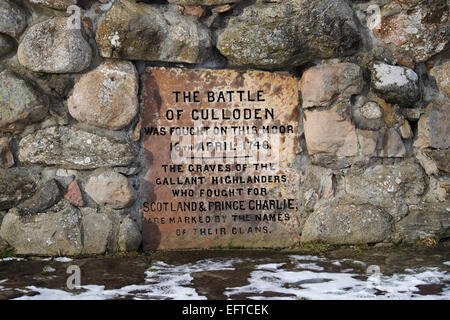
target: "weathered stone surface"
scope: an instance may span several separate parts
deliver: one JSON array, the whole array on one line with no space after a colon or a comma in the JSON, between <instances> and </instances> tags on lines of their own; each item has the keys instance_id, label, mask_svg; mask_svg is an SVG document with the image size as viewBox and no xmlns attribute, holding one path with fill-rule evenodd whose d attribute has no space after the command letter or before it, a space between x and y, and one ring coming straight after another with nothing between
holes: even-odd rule
<instances>
[{"instance_id":1,"label":"weathered stone surface","mask_svg":"<svg viewBox=\"0 0 450 320\"><path fill-rule=\"evenodd\" d=\"M40 93L30 85L30 83L12 72L5 70L0 73L0 131L3 131L17 133L21 132L28 123L40 121L47 115L48 107L48 100L46 96Z\"/></svg>"},{"instance_id":2,"label":"weathered stone surface","mask_svg":"<svg viewBox=\"0 0 450 320\"><path fill-rule=\"evenodd\" d=\"M27 215L42 212L56 204L62 197L60 186L56 180L53 179L48 182L40 189L30 198L26 200L22 203L18 205L19 212L23 215Z\"/></svg>"},{"instance_id":3,"label":"weathered stone surface","mask_svg":"<svg viewBox=\"0 0 450 320\"><path fill-rule=\"evenodd\" d=\"M435 67L430 70L430 75L434 77L435 79L440 92L450 98L450 60L447 60L447 61L440 65Z\"/></svg>"},{"instance_id":4,"label":"weathered stone surface","mask_svg":"<svg viewBox=\"0 0 450 320\"><path fill-rule=\"evenodd\" d=\"M353 122L357 128L364 130L371 130L375 131L380 129L382 127L384 111L376 101L370 101L366 96L357 96L356 99L351 99L353 100L352 109L351 115Z\"/></svg>"},{"instance_id":5,"label":"weathered stone surface","mask_svg":"<svg viewBox=\"0 0 450 320\"><path fill-rule=\"evenodd\" d=\"M107 214L102 213L98 213L94 210L90 209L91 210L84 210L83 213L82 223L83 237L83 248L82 253L87 254L103 254L107 251L108 247L109 241L111 241L113 229L113 221L109 218Z\"/></svg>"},{"instance_id":6,"label":"weathered stone surface","mask_svg":"<svg viewBox=\"0 0 450 320\"><path fill-rule=\"evenodd\" d=\"M356 133L356 129L351 122L350 116L348 117L345 105L343 108L337 105L328 110L304 110L303 123L307 147L309 155L320 154L318 153L341 156L355 156L358 151L358 145Z\"/></svg>"},{"instance_id":7,"label":"weathered stone surface","mask_svg":"<svg viewBox=\"0 0 450 320\"><path fill-rule=\"evenodd\" d=\"M409 106L418 100L419 96L418 75L412 70L404 67L388 65L388 64L376 62L373 66L371 80L372 87L374 91L387 101L391 103L396 103L403 106Z\"/></svg>"},{"instance_id":8,"label":"weathered stone surface","mask_svg":"<svg viewBox=\"0 0 450 320\"><path fill-rule=\"evenodd\" d=\"M419 148L426 148L428 147L444 149L450 147L450 103L446 102L440 102L436 101L429 104L426 109L424 114L420 118L418 125L418 131L417 138L414 142L414 147Z\"/></svg>"},{"instance_id":9,"label":"weathered stone surface","mask_svg":"<svg viewBox=\"0 0 450 320\"><path fill-rule=\"evenodd\" d=\"M260 3L244 8L240 15L231 19L226 27L218 37L217 48L232 64L239 65L254 66L264 68L276 68L300 65L318 58L329 58L351 54L359 47L360 35L353 17L353 11L346 2L338 0L311 1L305 0L293 1L287 0L277 3Z\"/></svg>"},{"instance_id":10,"label":"weathered stone surface","mask_svg":"<svg viewBox=\"0 0 450 320\"><path fill-rule=\"evenodd\" d=\"M77 182L77 180L73 180L70 184L68 188L67 193L63 197L67 200L73 205L77 207L80 207L84 206L84 202L82 196L81 191Z\"/></svg>"},{"instance_id":11,"label":"weathered stone surface","mask_svg":"<svg viewBox=\"0 0 450 320\"><path fill-rule=\"evenodd\" d=\"M202 8L204 7L199 6L183 5L179 5L178 8L183 15L188 15L193 16L199 18L203 17L206 13L205 9Z\"/></svg>"},{"instance_id":12,"label":"weathered stone surface","mask_svg":"<svg viewBox=\"0 0 450 320\"><path fill-rule=\"evenodd\" d=\"M36 191L36 189L40 176L38 168L11 168L9 169L0 169L0 210L8 209L14 207L22 201L32 196Z\"/></svg>"},{"instance_id":13,"label":"weathered stone surface","mask_svg":"<svg viewBox=\"0 0 450 320\"><path fill-rule=\"evenodd\" d=\"M102 206L105 206L114 209L119 209L131 206L135 201L137 197L137 194L133 187L129 184L128 179L124 176L118 173L111 171L109 171L90 177L85 187L86 193L97 203Z\"/></svg>"},{"instance_id":14,"label":"weathered stone surface","mask_svg":"<svg viewBox=\"0 0 450 320\"><path fill-rule=\"evenodd\" d=\"M0 58L1 58L12 51L14 48L14 44L12 39L5 35L1 34L0 35Z\"/></svg>"},{"instance_id":15,"label":"weathered stone surface","mask_svg":"<svg viewBox=\"0 0 450 320\"><path fill-rule=\"evenodd\" d=\"M435 162L426 153L419 149L418 151L416 148L416 152L415 156L425 171L427 175L431 176L432 175L436 175L440 172L439 171Z\"/></svg>"},{"instance_id":16,"label":"weathered stone surface","mask_svg":"<svg viewBox=\"0 0 450 320\"><path fill-rule=\"evenodd\" d=\"M302 203L304 207L307 211L313 211L315 207L319 200L324 199L329 199L333 197L335 190L335 180L336 178L332 170L318 166L311 165L307 169L304 177L302 186L303 190L302 195Z\"/></svg>"},{"instance_id":17,"label":"weathered stone surface","mask_svg":"<svg viewBox=\"0 0 450 320\"><path fill-rule=\"evenodd\" d=\"M392 220L391 216L379 208L368 204L355 206L351 204L335 202L331 203L321 207L312 213L308 218L305 224L302 234L302 242L316 242L321 241L329 243L342 244L350 244L373 243L381 242L389 239L392 232Z\"/></svg>"},{"instance_id":18,"label":"weathered stone surface","mask_svg":"<svg viewBox=\"0 0 450 320\"><path fill-rule=\"evenodd\" d=\"M399 158L404 157L406 153L406 149L401 137L397 130L393 128L383 128L381 132L377 141L377 156L382 157L386 157Z\"/></svg>"},{"instance_id":19,"label":"weathered stone surface","mask_svg":"<svg viewBox=\"0 0 450 320\"><path fill-rule=\"evenodd\" d=\"M5 250L9 248L9 244L3 239L2 239L0 235L0 251L3 250ZM3 213L0 212L0 227L1 229L1 225L3 220Z\"/></svg>"},{"instance_id":20,"label":"weathered stone surface","mask_svg":"<svg viewBox=\"0 0 450 320\"><path fill-rule=\"evenodd\" d=\"M423 109L419 108L405 108L401 109L401 114L408 120L415 121L419 120L420 116L423 112Z\"/></svg>"},{"instance_id":21,"label":"weathered stone surface","mask_svg":"<svg viewBox=\"0 0 450 320\"><path fill-rule=\"evenodd\" d=\"M117 211L109 212L99 212L91 208L77 208L70 205L68 201L62 200L45 212L23 216L18 208L13 208L6 214L2 222L0 216L0 239L4 239L18 254L51 256L66 255L114 253L119 251L134 251L140 246L141 236L137 225L128 217Z\"/></svg>"},{"instance_id":22,"label":"weathered stone surface","mask_svg":"<svg viewBox=\"0 0 450 320\"><path fill-rule=\"evenodd\" d=\"M140 245L141 245L142 239L141 233L137 225L131 218L127 216L121 221L120 226L118 240L119 250L127 252L131 251L135 251L139 249Z\"/></svg>"},{"instance_id":23,"label":"weathered stone surface","mask_svg":"<svg viewBox=\"0 0 450 320\"><path fill-rule=\"evenodd\" d=\"M359 203L369 203L383 207L394 199L402 199L409 203L418 203L420 196L426 191L426 182L425 175L422 169L418 164L406 162L396 165L376 165L363 170L352 171L345 175L345 192L354 199L359 199Z\"/></svg>"},{"instance_id":24,"label":"weathered stone surface","mask_svg":"<svg viewBox=\"0 0 450 320\"><path fill-rule=\"evenodd\" d=\"M428 237L432 237L438 239L446 238L450 237L450 202L443 202L441 203L423 203L419 205L409 206L410 214L395 225L396 232L396 236L407 242L414 242Z\"/></svg>"},{"instance_id":25,"label":"weathered stone surface","mask_svg":"<svg viewBox=\"0 0 450 320\"><path fill-rule=\"evenodd\" d=\"M92 71L84 75L75 85L73 94L68 101L68 106L70 114L76 119L81 122L85 122L92 125L113 130L117 130L122 128L129 124L136 115L139 107L137 95L138 93L138 85L137 72L134 66L131 62L123 61L107 61Z\"/></svg>"},{"instance_id":26,"label":"weathered stone surface","mask_svg":"<svg viewBox=\"0 0 450 320\"><path fill-rule=\"evenodd\" d=\"M356 133L357 133L359 147L362 154L368 156L374 156L375 154L377 143L380 136L378 131L357 129Z\"/></svg>"},{"instance_id":27,"label":"weathered stone surface","mask_svg":"<svg viewBox=\"0 0 450 320\"><path fill-rule=\"evenodd\" d=\"M12 167L15 163L14 158L10 150L10 138L4 137L0 139L0 167L4 168L4 169Z\"/></svg>"},{"instance_id":28,"label":"weathered stone surface","mask_svg":"<svg viewBox=\"0 0 450 320\"><path fill-rule=\"evenodd\" d=\"M104 15L99 24L96 39L102 56L108 58L117 58L139 60L196 63L201 63L211 55L211 37L207 28L200 24L196 18L191 16L183 16L175 6L163 6L151 5L124 0L116 2L110 10Z\"/></svg>"},{"instance_id":29,"label":"weathered stone surface","mask_svg":"<svg viewBox=\"0 0 450 320\"><path fill-rule=\"evenodd\" d=\"M21 40L18 49L18 59L21 64L31 70L36 72L57 73L69 73L82 71L89 67L92 57L92 50L89 44L84 38L80 29L72 28L68 28L68 24L69 18L61 17L56 17L34 25L28 29L26 33Z\"/></svg>"},{"instance_id":30,"label":"weathered stone surface","mask_svg":"<svg viewBox=\"0 0 450 320\"><path fill-rule=\"evenodd\" d=\"M373 29L374 33L377 38L388 44L392 44L395 53L399 55L408 54L418 62L427 61L429 58L445 49L450 35L450 28L448 22L448 4L446 0L423 1L411 1L395 0L387 4L382 10L386 12L394 12L394 14L382 15L380 29Z\"/></svg>"},{"instance_id":31,"label":"weathered stone surface","mask_svg":"<svg viewBox=\"0 0 450 320\"><path fill-rule=\"evenodd\" d=\"M343 63L334 65L322 65L311 68L304 72L300 84L300 89L302 96L302 107L306 108L324 106L328 106L337 101L343 100L348 102L351 96L360 93L364 83L361 69L358 65L350 63Z\"/></svg>"},{"instance_id":32,"label":"weathered stone surface","mask_svg":"<svg viewBox=\"0 0 450 320\"><path fill-rule=\"evenodd\" d=\"M413 137L413 133L410 125L408 121L406 120L405 119L403 123L399 128L399 132L400 134L403 139L409 139Z\"/></svg>"},{"instance_id":33,"label":"weathered stone surface","mask_svg":"<svg viewBox=\"0 0 450 320\"><path fill-rule=\"evenodd\" d=\"M82 248L81 213L67 202L63 201L51 208L48 212L24 216L21 215L19 210L15 208L10 210L4 218L0 231L0 236L12 246L17 254L50 255L54 256L59 255L76 255L81 253Z\"/></svg>"},{"instance_id":34,"label":"weathered stone surface","mask_svg":"<svg viewBox=\"0 0 450 320\"><path fill-rule=\"evenodd\" d=\"M450 173L450 152L449 148L444 150L424 150L423 152L434 161L438 169L444 172L449 173Z\"/></svg>"},{"instance_id":35,"label":"weathered stone surface","mask_svg":"<svg viewBox=\"0 0 450 320\"><path fill-rule=\"evenodd\" d=\"M0 0L0 33L3 33L15 38L19 37L27 26L27 15L25 11L20 7L13 2L9 0Z\"/></svg>"},{"instance_id":36,"label":"weathered stone surface","mask_svg":"<svg viewBox=\"0 0 450 320\"><path fill-rule=\"evenodd\" d=\"M19 144L19 159L24 162L31 163L36 163L48 165L56 165L71 169L87 169L112 166L124 166L129 165L137 154L135 149L129 143L114 140L114 139L73 128L63 127L52 127L38 131L23 138Z\"/></svg>"},{"instance_id":37,"label":"weathered stone surface","mask_svg":"<svg viewBox=\"0 0 450 320\"><path fill-rule=\"evenodd\" d=\"M209 6L226 4L233 3L237 3L243 0L168 0L169 3L183 5L198 5Z\"/></svg>"},{"instance_id":38,"label":"weathered stone surface","mask_svg":"<svg viewBox=\"0 0 450 320\"><path fill-rule=\"evenodd\" d=\"M367 102L369 103L365 103L361 108L361 115L367 119L374 120L372 119L377 119L381 118L383 114L382 113L381 109L377 103L375 102Z\"/></svg>"},{"instance_id":39,"label":"weathered stone surface","mask_svg":"<svg viewBox=\"0 0 450 320\"><path fill-rule=\"evenodd\" d=\"M266 247L287 247L297 244L300 239L299 198L300 170L293 168L296 157L299 114L298 109L298 79L287 74L256 71L171 69L148 67L142 77L142 112L143 128L142 149L144 158L142 162L140 210L144 215L143 226L143 250L184 248L239 247L257 248ZM160 135L156 134L174 127L187 128L187 134ZM173 110L175 104L182 112L179 120L167 119L167 110ZM250 141L260 144L269 141L270 149L262 147L258 150L242 147ZM216 135L204 129L208 127L226 128L227 134ZM214 149L198 148L210 141L216 141ZM178 142L183 152L171 151L170 146ZM221 149L226 141L233 141L233 148ZM191 96L191 103L183 99L182 91ZM261 169L261 165L270 162L272 167L268 170ZM174 166L182 171L164 170L167 165ZM248 191L263 188L266 194L253 193ZM239 170L244 163L249 165L245 172ZM233 201L240 206L232 208L228 205ZM180 92L178 103L174 92ZM207 92L215 93L208 98ZM193 93L198 92L194 102ZM270 128L269 132L264 132L265 128ZM254 177L271 176L259 179ZM191 179L199 180L193 184ZM190 134L194 128L194 137Z\"/></svg>"},{"instance_id":40,"label":"weathered stone surface","mask_svg":"<svg viewBox=\"0 0 450 320\"><path fill-rule=\"evenodd\" d=\"M228 11L232 9L236 6L236 4L230 3L222 5L212 8L211 11L213 13L223 13Z\"/></svg>"},{"instance_id":41,"label":"weathered stone surface","mask_svg":"<svg viewBox=\"0 0 450 320\"><path fill-rule=\"evenodd\" d=\"M78 1L79 0L30 0L30 2L41 5L47 7L59 10L65 10L71 5L76 5Z\"/></svg>"}]
</instances>

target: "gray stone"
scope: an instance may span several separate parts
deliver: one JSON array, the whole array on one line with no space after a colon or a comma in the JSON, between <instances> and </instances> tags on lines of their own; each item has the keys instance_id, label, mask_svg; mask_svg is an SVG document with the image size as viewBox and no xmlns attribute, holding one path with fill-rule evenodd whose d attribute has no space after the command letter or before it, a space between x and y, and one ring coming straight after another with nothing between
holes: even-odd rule
<instances>
[{"instance_id":1,"label":"gray stone","mask_svg":"<svg viewBox=\"0 0 450 320\"><path fill-rule=\"evenodd\" d=\"M258 67L270 69L275 68L298 66L320 58L324 59L349 55L356 51L360 42L360 35L354 19L354 13L346 1L336 0L311 1L307 0L287 0L277 3L260 3L244 8L241 14L231 18L227 26L218 37L217 48L232 64Z\"/></svg>"},{"instance_id":2,"label":"gray stone","mask_svg":"<svg viewBox=\"0 0 450 320\"><path fill-rule=\"evenodd\" d=\"M11 52L14 48L14 43L12 39L6 35L0 34L0 58L1 58Z\"/></svg>"},{"instance_id":3,"label":"gray stone","mask_svg":"<svg viewBox=\"0 0 450 320\"><path fill-rule=\"evenodd\" d=\"M0 0L0 33L3 33L15 38L19 38L19 37L27 26L27 15L25 11L20 7L13 2L8 0Z\"/></svg>"},{"instance_id":4,"label":"gray stone","mask_svg":"<svg viewBox=\"0 0 450 320\"><path fill-rule=\"evenodd\" d=\"M357 132L358 142L361 154L366 156L370 156L370 157L375 155L376 148L378 139L379 139L379 133L378 131L357 129L356 134Z\"/></svg>"},{"instance_id":5,"label":"gray stone","mask_svg":"<svg viewBox=\"0 0 450 320\"><path fill-rule=\"evenodd\" d=\"M438 240L450 237L450 202L444 202L440 203L425 203L415 206L410 206L410 214L396 224L396 233L399 238L407 242L415 242L415 241L430 237L435 238Z\"/></svg>"},{"instance_id":6,"label":"gray stone","mask_svg":"<svg viewBox=\"0 0 450 320\"><path fill-rule=\"evenodd\" d=\"M114 139L73 128L63 127L52 127L38 131L23 138L19 144L19 160L28 163L36 163L48 165L55 165L70 169L88 169L113 166L126 166L130 164L137 154L135 148L126 142L118 141Z\"/></svg>"},{"instance_id":7,"label":"gray stone","mask_svg":"<svg viewBox=\"0 0 450 320\"><path fill-rule=\"evenodd\" d=\"M377 143L377 156L382 157L400 158L406 156L406 149L402 139L400 135L395 128L383 128L380 133Z\"/></svg>"},{"instance_id":8,"label":"gray stone","mask_svg":"<svg viewBox=\"0 0 450 320\"><path fill-rule=\"evenodd\" d=\"M18 57L19 61L22 65L35 72L58 73L69 73L82 71L89 67L92 57L92 50L89 44L84 38L80 29L73 28L68 28L68 22L70 18L60 17L56 17L34 25L30 27L22 38L18 48Z\"/></svg>"},{"instance_id":9,"label":"gray stone","mask_svg":"<svg viewBox=\"0 0 450 320\"><path fill-rule=\"evenodd\" d=\"M345 176L345 190L348 196L352 197L354 203L370 203L382 207L386 206L395 199L403 199L409 204L418 202L421 195L426 191L426 180L425 175L420 165L405 161L396 165L376 165L368 168L349 171Z\"/></svg>"},{"instance_id":10,"label":"gray stone","mask_svg":"<svg viewBox=\"0 0 450 320\"><path fill-rule=\"evenodd\" d=\"M78 0L30 0L30 2L41 5L46 7L55 9L60 10L66 10L69 6L77 4Z\"/></svg>"},{"instance_id":11,"label":"gray stone","mask_svg":"<svg viewBox=\"0 0 450 320\"><path fill-rule=\"evenodd\" d=\"M119 209L131 206L135 201L137 197L137 194L133 187L129 184L128 179L124 176L118 173L112 171L108 171L97 175L91 176L86 184L85 189L86 193L98 204L104 206L114 209Z\"/></svg>"},{"instance_id":12,"label":"gray stone","mask_svg":"<svg viewBox=\"0 0 450 320\"><path fill-rule=\"evenodd\" d=\"M68 101L68 106L70 114L76 119L81 122L85 122L92 125L108 129L115 130L121 129L129 124L136 115L139 107L138 102L138 77L137 72L134 66L131 62L123 61L107 61L92 71L84 75L77 83L74 88L74 92Z\"/></svg>"},{"instance_id":13,"label":"gray stone","mask_svg":"<svg viewBox=\"0 0 450 320\"><path fill-rule=\"evenodd\" d=\"M63 200L47 212L24 216L21 215L19 210L15 208L10 210L4 218L0 231L0 236L12 246L17 254L54 256L61 255L76 255L81 253L82 249L82 239L81 224L82 216L79 210L73 207L67 202Z\"/></svg>"},{"instance_id":14,"label":"gray stone","mask_svg":"<svg viewBox=\"0 0 450 320\"><path fill-rule=\"evenodd\" d=\"M419 94L418 75L412 70L408 68L397 66L393 66L383 63L378 62L373 65L372 72L371 82L373 90L388 102L398 104L402 106L410 106L418 100Z\"/></svg>"},{"instance_id":15,"label":"gray stone","mask_svg":"<svg viewBox=\"0 0 450 320\"><path fill-rule=\"evenodd\" d=\"M0 210L9 209L19 204L20 202L29 198L36 192L38 181L39 183L40 177L39 168L33 167L31 168L20 168L0 169Z\"/></svg>"},{"instance_id":16,"label":"gray stone","mask_svg":"<svg viewBox=\"0 0 450 320\"><path fill-rule=\"evenodd\" d=\"M313 211L318 201L322 199L329 199L334 196L335 188L335 180L336 178L332 170L318 166L310 165L306 170L302 186L303 191L302 194L302 203L304 208L308 211Z\"/></svg>"},{"instance_id":17,"label":"gray stone","mask_svg":"<svg viewBox=\"0 0 450 320\"><path fill-rule=\"evenodd\" d=\"M414 142L414 147L419 148L427 148L429 147L441 149L445 149L450 147L450 103L443 101L434 101L428 105L424 113L420 118L418 124L418 131L417 138Z\"/></svg>"},{"instance_id":18,"label":"gray stone","mask_svg":"<svg viewBox=\"0 0 450 320\"><path fill-rule=\"evenodd\" d=\"M386 241L390 238L392 231L392 220L391 216L379 208L368 204L362 205L355 205L346 203L332 202L321 207L312 213L308 218L303 229L301 242L324 242L336 244L351 244L374 243Z\"/></svg>"},{"instance_id":19,"label":"gray stone","mask_svg":"<svg viewBox=\"0 0 450 320\"><path fill-rule=\"evenodd\" d=\"M28 123L36 122L41 120L47 115L48 109L48 98L44 95L36 90L29 82L12 72L5 70L0 73L0 131L3 131L15 133L20 133Z\"/></svg>"},{"instance_id":20,"label":"gray stone","mask_svg":"<svg viewBox=\"0 0 450 320\"><path fill-rule=\"evenodd\" d=\"M432 175L437 175L439 172L438 168L436 164L431 157L428 156L423 150L417 149L415 151L415 156L425 171L427 175L431 176Z\"/></svg>"},{"instance_id":21,"label":"gray stone","mask_svg":"<svg viewBox=\"0 0 450 320\"><path fill-rule=\"evenodd\" d=\"M26 200L18 206L20 213L25 215L34 213L43 212L47 209L58 203L63 196L58 183L56 180L53 179L49 181L30 198Z\"/></svg>"},{"instance_id":22,"label":"gray stone","mask_svg":"<svg viewBox=\"0 0 450 320\"><path fill-rule=\"evenodd\" d=\"M182 15L176 6L162 6L137 3L127 0L119 0L113 6L103 17L99 23L96 39L101 55L106 58L116 58L136 60L196 63L201 63L211 55L212 40L208 29L200 23L195 17Z\"/></svg>"},{"instance_id":23,"label":"gray stone","mask_svg":"<svg viewBox=\"0 0 450 320\"><path fill-rule=\"evenodd\" d=\"M121 221L118 240L119 250L125 252L134 251L138 250L141 244L142 238L141 233L136 223L130 217L126 217Z\"/></svg>"},{"instance_id":24,"label":"gray stone","mask_svg":"<svg viewBox=\"0 0 450 320\"><path fill-rule=\"evenodd\" d=\"M428 149L423 151L425 154L435 162L437 168L441 171L446 173L450 173L450 151L449 149L439 150Z\"/></svg>"},{"instance_id":25,"label":"gray stone","mask_svg":"<svg viewBox=\"0 0 450 320\"><path fill-rule=\"evenodd\" d=\"M106 253L110 239L112 236L113 224L111 220L107 214L98 213L94 210L90 209L91 210L84 210L83 215L82 223L83 237L83 254L102 254Z\"/></svg>"}]
</instances>

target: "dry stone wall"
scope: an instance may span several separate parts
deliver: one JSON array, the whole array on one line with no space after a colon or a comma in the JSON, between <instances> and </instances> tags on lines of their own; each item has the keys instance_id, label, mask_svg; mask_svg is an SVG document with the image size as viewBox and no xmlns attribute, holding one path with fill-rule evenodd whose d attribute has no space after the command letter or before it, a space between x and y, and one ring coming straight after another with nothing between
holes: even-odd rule
<instances>
[{"instance_id":1,"label":"dry stone wall","mask_svg":"<svg viewBox=\"0 0 450 320\"><path fill-rule=\"evenodd\" d=\"M317 0L172 0L166 1L102 0L0 0L0 250L12 249L19 255L86 255L134 251L142 248L142 169L150 166L140 144L146 131L142 128L144 73L151 68L255 70L288 74L298 80L298 120L297 146L286 151L294 160L290 164L299 179L290 179L297 203L295 214L297 242L321 242L348 244L413 242L430 237L441 241L450 237L449 166L450 128L449 49L450 30L448 0ZM264 247L264 243L247 245Z\"/></svg>"}]
</instances>

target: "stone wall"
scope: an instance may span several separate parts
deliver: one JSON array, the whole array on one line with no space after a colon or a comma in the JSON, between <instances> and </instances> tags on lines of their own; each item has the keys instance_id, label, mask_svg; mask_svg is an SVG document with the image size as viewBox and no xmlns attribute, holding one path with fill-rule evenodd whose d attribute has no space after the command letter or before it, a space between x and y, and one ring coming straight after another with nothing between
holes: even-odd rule
<instances>
[{"instance_id":1,"label":"stone wall","mask_svg":"<svg viewBox=\"0 0 450 320\"><path fill-rule=\"evenodd\" d=\"M450 126L449 40L448 4L446 0L386 0L364 1L336 0L171 0L167 1L101 0L0 0L0 249L13 248L17 254L52 255L102 254L138 250L142 242L139 177L142 165L140 156L141 122L141 76L148 65L192 69L254 69L288 73L299 78L299 142L295 165L301 172L298 216L302 224L301 241L346 244L390 242L411 242L430 237L440 240L450 237L449 169ZM66 13L66 8L77 4L80 15Z\"/></svg>"}]
</instances>

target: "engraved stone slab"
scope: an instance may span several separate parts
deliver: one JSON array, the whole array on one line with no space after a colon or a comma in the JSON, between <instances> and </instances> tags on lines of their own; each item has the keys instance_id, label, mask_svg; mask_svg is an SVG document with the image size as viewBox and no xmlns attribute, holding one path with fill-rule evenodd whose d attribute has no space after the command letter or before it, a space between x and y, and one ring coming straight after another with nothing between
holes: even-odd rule
<instances>
[{"instance_id":1,"label":"engraved stone slab","mask_svg":"<svg viewBox=\"0 0 450 320\"><path fill-rule=\"evenodd\" d=\"M299 116L298 107L298 79L287 74L256 71L167 69L148 67L142 77L142 165L140 207L143 217L143 250L165 249L245 247L249 248L288 247L299 243L300 215L298 201L299 197L300 171L293 166L298 146L297 136Z\"/></svg>"}]
</instances>

